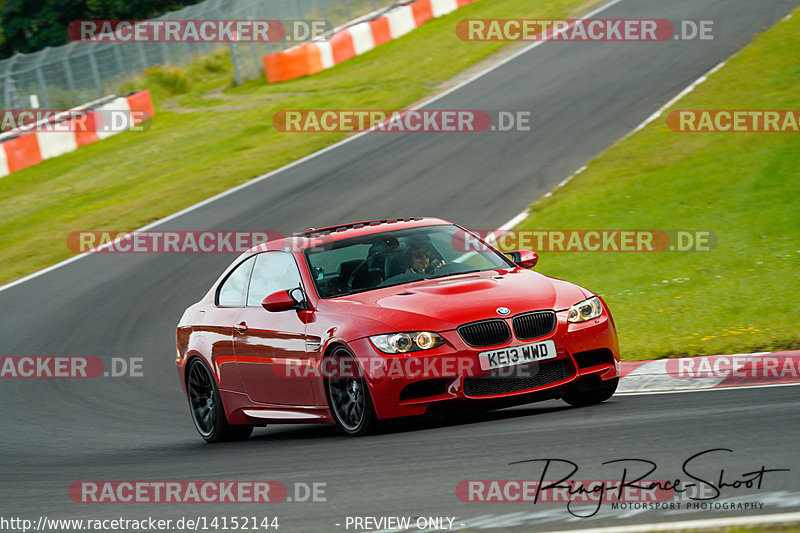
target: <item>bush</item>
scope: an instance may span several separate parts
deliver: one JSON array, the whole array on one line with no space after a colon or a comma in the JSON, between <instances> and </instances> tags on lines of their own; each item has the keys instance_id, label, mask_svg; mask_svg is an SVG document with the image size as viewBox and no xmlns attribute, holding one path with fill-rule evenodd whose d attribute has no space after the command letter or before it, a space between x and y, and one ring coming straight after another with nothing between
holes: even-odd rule
<instances>
[{"instance_id":1,"label":"bush","mask_svg":"<svg viewBox=\"0 0 800 533\"><path fill-rule=\"evenodd\" d=\"M189 88L189 83L186 75L180 68L167 66L163 67L157 64L143 71L146 76L146 82L147 86L157 85L163 89L168 95L176 95L188 92Z\"/></svg>"}]
</instances>

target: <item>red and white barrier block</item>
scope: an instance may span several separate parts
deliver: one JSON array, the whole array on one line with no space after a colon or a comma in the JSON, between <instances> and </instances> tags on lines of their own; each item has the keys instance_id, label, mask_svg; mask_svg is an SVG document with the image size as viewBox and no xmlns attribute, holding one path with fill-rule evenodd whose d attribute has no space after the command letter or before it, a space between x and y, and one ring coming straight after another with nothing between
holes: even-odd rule
<instances>
[{"instance_id":1,"label":"red and white barrier block","mask_svg":"<svg viewBox=\"0 0 800 533\"><path fill-rule=\"evenodd\" d=\"M319 72L353 57L364 53L381 44L403 36L431 19L445 15L475 0L417 0L411 3L394 7L373 19L357 23L335 32L325 40L308 42L277 53L268 55L263 58L265 75L269 83L284 81Z\"/></svg>"},{"instance_id":2,"label":"red and white barrier block","mask_svg":"<svg viewBox=\"0 0 800 533\"><path fill-rule=\"evenodd\" d=\"M796 351L767 352L744 354L690 357L665 359L637 362L623 362L620 384L617 392L629 392L672 391L788 384L800 384L800 350Z\"/></svg>"},{"instance_id":3,"label":"red and white barrier block","mask_svg":"<svg viewBox=\"0 0 800 533\"><path fill-rule=\"evenodd\" d=\"M57 122L50 121L45 125L37 124L5 141L1 141L0 158L0 177L42 162L46 159L53 158L78 149L82 146L104 139L131 128L153 116L153 106L149 89L125 96L119 97L89 109L77 108L63 114L69 117L79 117ZM110 123L109 118L115 114L128 119L116 124Z\"/></svg>"}]
</instances>

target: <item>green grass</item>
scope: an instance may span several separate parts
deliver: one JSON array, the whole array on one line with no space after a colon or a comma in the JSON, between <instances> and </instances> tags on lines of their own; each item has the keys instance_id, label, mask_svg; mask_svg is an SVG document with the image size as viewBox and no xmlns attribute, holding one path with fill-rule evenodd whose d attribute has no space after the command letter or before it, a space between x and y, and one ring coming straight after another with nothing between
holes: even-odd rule
<instances>
[{"instance_id":1,"label":"green grass","mask_svg":"<svg viewBox=\"0 0 800 533\"><path fill-rule=\"evenodd\" d=\"M436 86L509 44L459 41L453 28L460 18L522 17L553 18L572 16L589 4L584 0L480 0L447 16L432 20L409 34L317 75L270 86L262 79L233 88L230 62L223 51L181 70L152 68L136 83L127 84L126 89L151 88L157 113L150 128L143 132L128 132L2 178L0 190L0 255L0 282L7 282L71 256L65 242L69 232L84 230L131 230L288 163L346 137L345 133L281 133L272 128L272 114L281 109L393 109L406 107L434 91Z\"/></svg>"},{"instance_id":2,"label":"green grass","mask_svg":"<svg viewBox=\"0 0 800 533\"><path fill-rule=\"evenodd\" d=\"M620 142L592 162L587 169L553 195L533 205L531 215L519 227L526 229L598 229L707 230L716 233L717 245L713 251L686 253L544 253L536 270L552 276L567 279L599 292L607 301L616 319L623 358L631 360L686 355L730 353L800 347L800 329L796 312L800 299L800 138L797 133L676 133L666 128L666 113L640 132ZM672 109L800 109L800 9L792 17L764 33L694 91L677 103Z\"/></svg>"}]
</instances>

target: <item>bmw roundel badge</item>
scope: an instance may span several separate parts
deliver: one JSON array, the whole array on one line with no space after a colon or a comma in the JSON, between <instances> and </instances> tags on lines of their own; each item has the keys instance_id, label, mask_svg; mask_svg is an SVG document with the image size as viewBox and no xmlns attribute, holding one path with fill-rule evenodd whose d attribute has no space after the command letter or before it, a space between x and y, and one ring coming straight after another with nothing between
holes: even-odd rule
<instances>
[{"instance_id":1,"label":"bmw roundel badge","mask_svg":"<svg viewBox=\"0 0 800 533\"><path fill-rule=\"evenodd\" d=\"M510 313L510 309L506 307L500 307L496 309L497 313L501 315L507 315Z\"/></svg>"}]
</instances>

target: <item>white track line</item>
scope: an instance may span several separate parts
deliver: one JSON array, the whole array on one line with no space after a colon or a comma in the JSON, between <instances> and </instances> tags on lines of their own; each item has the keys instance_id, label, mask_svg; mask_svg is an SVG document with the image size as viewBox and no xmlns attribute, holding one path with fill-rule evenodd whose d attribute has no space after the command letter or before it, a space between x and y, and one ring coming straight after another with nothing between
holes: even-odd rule
<instances>
[{"instance_id":1,"label":"white track line","mask_svg":"<svg viewBox=\"0 0 800 533\"><path fill-rule=\"evenodd\" d=\"M800 386L800 383L776 383L772 384L752 385L732 386L710 388L692 389L668 390L618 392L613 396L628 396L651 395L672 394L689 393L732 390L753 389L780 387ZM624 377L620 379L624 380Z\"/></svg>"},{"instance_id":2,"label":"white track line","mask_svg":"<svg viewBox=\"0 0 800 533\"><path fill-rule=\"evenodd\" d=\"M146 231L236 192L326 153L371 132L363 131L340 141L273 171L256 177L248 181L144 226L132 231ZM411 108L412 109L420 109L436 101L478 79L536 47L550 41L544 40L534 42L467 79ZM13 281L0 287L0 292L35 278L90 255L90 251L80 254ZM618 3L623 0L612 0L579 18L583 19L589 18ZM115 239L114 244L119 239Z\"/></svg>"},{"instance_id":3,"label":"white track line","mask_svg":"<svg viewBox=\"0 0 800 533\"><path fill-rule=\"evenodd\" d=\"M748 526L800 522L800 512L794 512L751 516L745 516L726 518L718 518L656 523L626 526L552 531L547 533L638 533L664 531L669 531L716 528L732 526Z\"/></svg>"},{"instance_id":4,"label":"white track line","mask_svg":"<svg viewBox=\"0 0 800 533\"><path fill-rule=\"evenodd\" d=\"M727 60L724 60L708 71L680 92L634 129L622 139L626 139L641 130L662 115L665 110L669 108L685 96L692 92L697 86L703 83L706 79L724 66Z\"/></svg>"},{"instance_id":5,"label":"white track line","mask_svg":"<svg viewBox=\"0 0 800 533\"><path fill-rule=\"evenodd\" d=\"M511 229L523 221L528 215L528 209L520 213L510 220L501 226L497 231L506 231Z\"/></svg>"}]
</instances>

